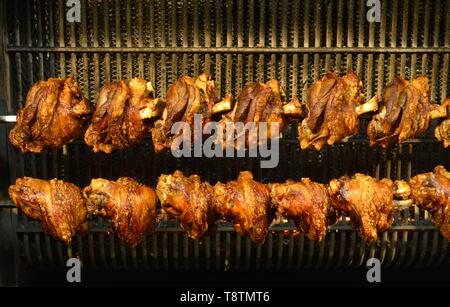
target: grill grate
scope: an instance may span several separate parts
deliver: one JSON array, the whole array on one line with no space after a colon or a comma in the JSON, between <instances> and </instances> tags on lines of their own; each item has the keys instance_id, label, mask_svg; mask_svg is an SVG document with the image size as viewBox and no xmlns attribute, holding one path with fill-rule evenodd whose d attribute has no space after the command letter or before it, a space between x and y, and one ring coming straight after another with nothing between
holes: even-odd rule
<instances>
[{"instance_id":1,"label":"grill grate","mask_svg":"<svg viewBox=\"0 0 450 307\"><path fill-rule=\"evenodd\" d=\"M11 1L1 0L2 10L9 12L2 26L6 35L4 80L7 88L2 94L0 112L14 115L23 104L27 91L35 81L53 76L75 75L85 96L94 101L100 87L106 82L139 76L153 82L157 96L163 96L168 86L182 74L197 75L203 71L213 74L221 95L236 94L246 83L274 78L280 80L289 98L296 95L305 102L307 87L327 71L354 71L361 77L368 97L381 92L384 85L396 74L402 74L408 79L423 74L429 76L432 101L439 102L449 95L450 0L430 1L382 1L381 23L366 22L366 0L305 1L272 0L258 1L253 0L107 1L81 0L82 23L68 23L65 18L66 9L64 0L41 0ZM416 208L396 213L394 228L373 245L364 244L346 222L334 226L324 242L315 243L295 233L292 222L274 225L265 245L258 246L231 231L229 226L220 227L219 232L194 241L187 238L175 222L166 221L135 250L128 249L115 237L107 234L108 225L98 219L93 221L93 228L87 236L76 239L69 249L42 233L38 223L29 220L13 208L8 208L13 220L16 260L31 266L60 266L68 257L77 256L89 267L164 269L259 269L359 267L370 257L379 257L386 266L436 266L449 263L448 244L429 222L427 213ZM347 174L360 172L381 178L407 179L417 173L429 171L438 163L450 168L450 154L432 136L432 128L424 138L384 150L368 148L365 132L369 117L361 119L361 134L347 143L325 148L321 152L299 151L294 125L285 134L280 147L280 165L275 169L260 169L256 158L176 159L167 154L155 155L149 139L131 149L109 155L94 154L79 141L39 154L18 154L5 139L1 137L9 172L8 182L25 175L43 178L57 177L84 186L94 177L116 179L120 176L130 176L155 187L158 175L180 169L188 174L196 173L212 183L234 179L240 170L251 169L256 179L265 182L306 177L322 182ZM2 135L6 136L12 125L1 126Z\"/></svg>"}]
</instances>

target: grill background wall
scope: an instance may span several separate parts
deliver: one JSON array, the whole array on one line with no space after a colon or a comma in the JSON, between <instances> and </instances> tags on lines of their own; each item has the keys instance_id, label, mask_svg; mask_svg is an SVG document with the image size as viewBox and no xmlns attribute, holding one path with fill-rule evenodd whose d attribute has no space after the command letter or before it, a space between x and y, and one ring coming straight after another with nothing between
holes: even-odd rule
<instances>
[{"instance_id":1,"label":"grill background wall","mask_svg":"<svg viewBox=\"0 0 450 307\"><path fill-rule=\"evenodd\" d=\"M197 75L201 72L209 72L215 77L221 96L230 92L236 97L241 88L251 81L280 80L289 98L295 95L305 102L307 87L327 71L356 72L362 80L367 98L381 93L382 87L398 73L409 79L424 74L430 78L431 100L438 103L449 95L449 78L450 0L432 1L382 1L381 23L366 22L366 1L351 0L321 1L214 1L204 0L166 1L81 1L81 23L68 23L65 18L66 8L63 0L19 1L0 0L4 15L0 29L5 35L0 50L5 56L1 69L2 86L0 114L15 114L23 104L28 90L35 81L55 76L75 75L85 96L94 102L99 88L106 82L139 76L154 83L157 96L163 96L168 86L182 74ZM361 266L368 257L378 256L386 266L437 266L449 263L448 244L427 219L427 214L417 208L397 213L393 231L384 233L380 241L371 246L365 245L345 222L333 227L325 242L311 243L302 235L294 235L292 222L276 225L263 246L254 246L247 238L236 235L229 226L221 227L218 233L193 241L171 221L164 222L156 234L150 235L134 252L123 245L117 238L106 233L107 224L96 219L89 235L75 239L73 246L68 249L42 233L38 223L29 220L6 202L1 213L9 222L11 247L17 266L61 266L67 257L79 256L87 267L168 269L173 268L245 269ZM259 159L241 158L201 159L176 159L167 154L155 155L149 139L130 149L109 155L94 154L79 139L61 149L48 150L39 155L18 153L6 139L12 124L0 126L1 158L6 176L2 178L2 193L6 195L7 185L24 175L42 178L59 178L84 186L94 177L114 178L130 176L155 187L158 175L180 169L188 174L197 173L212 183L234 179L240 170L249 169L263 182L309 177L320 182L355 172L396 179L407 179L417 173L429 171L438 163L450 168L450 154L433 137L433 126L423 138L384 150L368 148L365 130L370 116L361 120L360 134L347 143L325 148L321 152L299 150L294 126L286 132L280 146L280 165L275 169L259 169Z\"/></svg>"}]
</instances>

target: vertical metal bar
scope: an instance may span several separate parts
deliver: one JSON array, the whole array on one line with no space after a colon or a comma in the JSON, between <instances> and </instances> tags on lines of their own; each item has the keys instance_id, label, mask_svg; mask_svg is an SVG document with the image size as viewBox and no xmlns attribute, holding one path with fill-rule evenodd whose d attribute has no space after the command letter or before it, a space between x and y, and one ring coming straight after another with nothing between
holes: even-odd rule
<instances>
[{"instance_id":1,"label":"vertical metal bar","mask_svg":"<svg viewBox=\"0 0 450 307\"><path fill-rule=\"evenodd\" d=\"M162 247L163 263L164 269L167 270L169 269L168 249L168 234L165 230L162 234Z\"/></svg>"},{"instance_id":2,"label":"vertical metal bar","mask_svg":"<svg viewBox=\"0 0 450 307\"><path fill-rule=\"evenodd\" d=\"M126 1L125 12L126 16L126 46L128 47L132 47L133 45L132 41L131 22L131 12L130 1ZM132 53L127 53L127 79L129 79L133 78L133 68L132 66L133 62L132 57ZM136 14L140 16L140 13Z\"/></svg>"},{"instance_id":3,"label":"vertical metal bar","mask_svg":"<svg viewBox=\"0 0 450 307\"><path fill-rule=\"evenodd\" d=\"M226 43L227 47L233 47L233 0L227 0L225 4L226 6ZM231 91L232 82L233 76L240 73L240 71L233 71L232 55L227 53L226 57L226 61L225 82L225 93L230 93Z\"/></svg>"},{"instance_id":4,"label":"vertical metal bar","mask_svg":"<svg viewBox=\"0 0 450 307\"><path fill-rule=\"evenodd\" d=\"M397 39L398 17L398 2L397 0L393 0L392 3L392 17L390 44L393 48L397 47ZM392 54L390 55L389 70L389 80L393 79L396 73L396 54Z\"/></svg>"},{"instance_id":5,"label":"vertical metal bar","mask_svg":"<svg viewBox=\"0 0 450 307\"><path fill-rule=\"evenodd\" d=\"M425 265L427 267L431 267L433 263L435 260L437 252L438 243L440 236L440 234L438 230L435 230L432 232L433 234L431 249L429 256Z\"/></svg>"},{"instance_id":6,"label":"vertical metal bar","mask_svg":"<svg viewBox=\"0 0 450 307\"><path fill-rule=\"evenodd\" d=\"M199 4L198 5L198 0L194 0L193 3L193 46L195 47L199 47L199 12L198 8ZM196 53L193 56L193 71L194 75L198 75L200 74L199 70L200 66L199 61L199 55L200 54Z\"/></svg>"},{"instance_id":7,"label":"vertical metal bar","mask_svg":"<svg viewBox=\"0 0 450 307\"><path fill-rule=\"evenodd\" d=\"M343 24L343 9L344 5L343 0L339 0L338 2L337 15L337 19L336 40L336 47L342 47L343 41L343 28L342 30ZM335 55L335 69L337 73L341 73L341 66L342 56L340 53Z\"/></svg>"},{"instance_id":8,"label":"vertical metal bar","mask_svg":"<svg viewBox=\"0 0 450 307\"><path fill-rule=\"evenodd\" d=\"M308 239L307 241L308 243L308 248L307 257L305 265L306 270L307 269L311 268L313 264L313 260L315 259L315 242Z\"/></svg>"},{"instance_id":9,"label":"vertical metal bar","mask_svg":"<svg viewBox=\"0 0 450 307\"><path fill-rule=\"evenodd\" d=\"M98 30L99 25L98 22L98 12L97 3L90 8L92 11L93 18L92 33L93 37L92 38L92 43L93 47L99 47L99 42L98 44L99 39ZM100 87L100 76L99 53L94 53L93 56L93 78L94 82L93 93L96 93L95 94L99 91Z\"/></svg>"},{"instance_id":10,"label":"vertical metal bar","mask_svg":"<svg viewBox=\"0 0 450 307\"><path fill-rule=\"evenodd\" d=\"M112 265L114 269L117 269L118 265L116 257L115 236L114 234L108 234L109 238L110 253L109 254L111 259Z\"/></svg>"},{"instance_id":11,"label":"vertical metal bar","mask_svg":"<svg viewBox=\"0 0 450 307\"><path fill-rule=\"evenodd\" d=\"M402 48L406 48L408 43L408 18L409 8L408 10L409 1L405 1L403 2L402 23L401 44ZM405 75L406 62L406 54L401 54L400 61L400 73L401 75Z\"/></svg>"},{"instance_id":12,"label":"vertical metal bar","mask_svg":"<svg viewBox=\"0 0 450 307\"><path fill-rule=\"evenodd\" d=\"M292 61L292 74L288 77L292 78L291 85L291 98L295 96L298 97L299 95L298 90L299 92L299 55L294 53ZM292 11L292 18L291 22L292 26L293 43L293 48L299 48L299 34L300 36L299 29L299 1L294 1Z\"/></svg>"},{"instance_id":13,"label":"vertical metal bar","mask_svg":"<svg viewBox=\"0 0 450 307\"><path fill-rule=\"evenodd\" d=\"M344 231L340 231L339 248L339 254L338 259L336 263L335 268L341 268L344 262L343 263L345 255L345 254L347 250L346 245L346 232Z\"/></svg>"},{"instance_id":14,"label":"vertical metal bar","mask_svg":"<svg viewBox=\"0 0 450 307\"><path fill-rule=\"evenodd\" d=\"M153 265L155 270L157 270L159 269L158 252L158 234L156 231L152 236L152 249Z\"/></svg>"},{"instance_id":15,"label":"vertical metal bar","mask_svg":"<svg viewBox=\"0 0 450 307\"><path fill-rule=\"evenodd\" d=\"M269 231L269 233L266 240L267 240L266 245L267 252L266 265L265 269L270 270L272 267L273 248L273 236L272 231Z\"/></svg>"},{"instance_id":16,"label":"vertical metal bar","mask_svg":"<svg viewBox=\"0 0 450 307\"><path fill-rule=\"evenodd\" d=\"M155 24L154 9L154 5L153 0L149 2L148 22L149 24L149 41L148 43L150 47L154 47L155 45ZM149 78L155 88L155 90L160 89L159 84L156 84L156 71L155 54L151 53L149 57L150 57L150 61L148 69L149 71ZM163 93L161 92L157 92L161 95L163 95Z\"/></svg>"},{"instance_id":17,"label":"vertical metal bar","mask_svg":"<svg viewBox=\"0 0 450 307\"><path fill-rule=\"evenodd\" d=\"M260 7L259 18L259 25L258 46L261 47L265 47L265 17L264 19L265 13L265 9L266 1L265 0L259 2ZM257 76L256 80L259 82L264 82L265 72L265 58L263 54L260 54L259 56L257 68Z\"/></svg>"},{"instance_id":18,"label":"vertical metal bar","mask_svg":"<svg viewBox=\"0 0 450 307\"><path fill-rule=\"evenodd\" d=\"M179 269L179 239L178 241L179 234L178 232L174 232L172 235L173 243L173 254L172 256L174 264L174 269ZM183 255L185 263L186 263L186 256L183 252ZM183 246L185 246L185 242L183 242ZM184 235L183 238L184 240Z\"/></svg>"},{"instance_id":19,"label":"vertical metal bar","mask_svg":"<svg viewBox=\"0 0 450 307\"><path fill-rule=\"evenodd\" d=\"M302 80L302 92L301 101L306 102L307 92L308 86L308 82L309 60L309 55L305 53L303 56ZM304 38L303 47L309 47L309 13L310 15L309 8L309 1L308 1L304 3L304 22L303 26L304 32Z\"/></svg>"},{"instance_id":20,"label":"vertical metal bar","mask_svg":"<svg viewBox=\"0 0 450 307\"><path fill-rule=\"evenodd\" d=\"M447 96L448 91L447 93L448 88L447 84L449 84L448 80L449 76L449 57L450 57L449 53L445 53L443 56L442 73L440 74L442 78L441 83L441 85L442 83L440 101L444 100ZM450 37L450 0L446 0L446 5L445 12L446 10L445 24L444 43L444 47L449 47Z\"/></svg>"},{"instance_id":21,"label":"vertical metal bar","mask_svg":"<svg viewBox=\"0 0 450 307\"><path fill-rule=\"evenodd\" d=\"M438 54L433 54L432 64L431 81L430 87L431 91L430 95L430 99L432 102L436 101L437 95L437 90L439 86L438 80L439 56ZM441 36L440 25L441 24L440 17L440 1L436 1L434 6L435 10L434 18L433 41L433 47L439 47L439 40ZM446 97L442 97L443 99Z\"/></svg>"},{"instance_id":22,"label":"vertical metal bar","mask_svg":"<svg viewBox=\"0 0 450 307\"><path fill-rule=\"evenodd\" d=\"M243 31L243 2L242 0L238 0L237 3L237 12L238 16L237 21L237 30L236 28L237 36L237 47L239 48L244 46L243 41L244 32ZM237 58L237 63L235 77L236 82L235 87L235 89L239 89L243 88L244 84L243 79L244 72L243 61L243 55L238 53ZM226 94L232 93L229 91Z\"/></svg>"},{"instance_id":23,"label":"vertical metal bar","mask_svg":"<svg viewBox=\"0 0 450 307\"><path fill-rule=\"evenodd\" d=\"M418 45L418 35L419 13L419 0L414 0L413 17L413 24L411 36L411 48L416 48ZM416 76L417 54L413 53L411 56L411 64L410 75L410 79L414 79Z\"/></svg>"},{"instance_id":24,"label":"vertical metal bar","mask_svg":"<svg viewBox=\"0 0 450 307\"><path fill-rule=\"evenodd\" d=\"M177 39L177 9L178 4L175 0L171 5L172 5L171 19L169 30L170 28L171 40L171 46L176 48L178 44ZM173 52L171 59L171 78L172 84L176 79L177 81L178 75L177 54Z\"/></svg>"},{"instance_id":25,"label":"vertical metal bar","mask_svg":"<svg viewBox=\"0 0 450 307\"><path fill-rule=\"evenodd\" d=\"M234 264L235 264L234 267L237 271L238 270L241 268L241 246L242 236L238 234L236 234L235 255L236 253Z\"/></svg>"},{"instance_id":26,"label":"vertical metal bar","mask_svg":"<svg viewBox=\"0 0 450 307\"><path fill-rule=\"evenodd\" d=\"M220 248L221 244L221 233L222 232L218 231L215 236L215 255L216 265L216 269L219 270L221 266Z\"/></svg>"},{"instance_id":27,"label":"vertical metal bar","mask_svg":"<svg viewBox=\"0 0 450 307\"><path fill-rule=\"evenodd\" d=\"M273 1L271 2L272 6L271 11L270 17L271 15L270 38L270 44L271 48L276 48L277 46L277 16L278 6L277 8L278 3L277 1ZM275 54L271 54L269 65L269 76L267 76L271 79L275 79L277 74L277 68L276 63L277 59ZM282 65L286 66L286 63L282 61Z\"/></svg>"},{"instance_id":28,"label":"vertical metal bar","mask_svg":"<svg viewBox=\"0 0 450 307\"><path fill-rule=\"evenodd\" d=\"M65 12L65 4L63 0L59 0L58 8L59 10L59 34L58 43L59 47L65 47ZM66 61L64 53L60 53L60 64L59 66L60 70L59 72L61 77L66 77L66 65L65 61ZM62 150L63 155L67 156L67 146L65 145ZM58 247L60 256L62 256L62 248L61 244L58 243ZM66 163L65 162L63 165L64 171L67 167ZM57 170L59 176L59 170L60 172L59 166Z\"/></svg>"},{"instance_id":29,"label":"vertical metal bar","mask_svg":"<svg viewBox=\"0 0 450 307\"><path fill-rule=\"evenodd\" d=\"M193 241L194 247L193 252L194 264L194 268L195 270L199 270L200 266L199 265L199 244L200 239L197 239ZM188 242L189 244L189 241Z\"/></svg>"},{"instance_id":30,"label":"vertical metal bar","mask_svg":"<svg viewBox=\"0 0 450 307\"><path fill-rule=\"evenodd\" d=\"M143 11L144 13L143 5L143 1L141 0L137 0L135 10L136 8L137 29L136 33L137 37L137 45L138 47L142 47L144 46L143 41ZM138 76L145 79L144 64L144 54L140 53L138 55ZM154 85L153 81L151 81L153 85Z\"/></svg>"},{"instance_id":31,"label":"vertical metal bar","mask_svg":"<svg viewBox=\"0 0 450 307\"><path fill-rule=\"evenodd\" d=\"M378 57L377 76L377 90L376 94L380 97L381 97L384 85L385 69L384 71L385 65L385 56L382 52ZM382 8L380 24L379 35L379 46L383 49L386 45L386 22L387 8L387 4L386 2L382 2ZM379 163L377 166L379 171Z\"/></svg>"},{"instance_id":32,"label":"vertical metal bar","mask_svg":"<svg viewBox=\"0 0 450 307\"><path fill-rule=\"evenodd\" d=\"M204 242L205 256L205 266L206 270L210 270L211 268L211 235L207 234L204 239L205 243Z\"/></svg>"},{"instance_id":33,"label":"vertical metal bar","mask_svg":"<svg viewBox=\"0 0 450 307\"><path fill-rule=\"evenodd\" d=\"M332 25L332 19L334 6L333 3L329 3L327 7L326 16L326 39L325 46L328 48L332 46L332 35L334 31L333 32ZM331 54L327 53L325 56L325 66L324 68L325 72L331 71Z\"/></svg>"},{"instance_id":34,"label":"vertical metal bar","mask_svg":"<svg viewBox=\"0 0 450 307\"><path fill-rule=\"evenodd\" d=\"M225 262L225 268L223 269L227 270L230 268L231 260L231 232L227 231L225 234ZM235 232L232 234L236 234Z\"/></svg>"},{"instance_id":35,"label":"vertical metal bar","mask_svg":"<svg viewBox=\"0 0 450 307\"><path fill-rule=\"evenodd\" d=\"M204 46L208 48L211 47L211 39L210 18L210 3L211 2L207 1L204 6L205 7L204 12L204 38ZM208 53L205 54L205 59L203 71L209 73L211 72L211 55Z\"/></svg>"},{"instance_id":36,"label":"vertical metal bar","mask_svg":"<svg viewBox=\"0 0 450 307\"><path fill-rule=\"evenodd\" d=\"M354 33L353 24L354 26L354 2L355 1L351 0L347 2L348 4L348 17L347 42L347 46L349 47L353 47ZM347 54L347 58L346 71L351 71L353 70L352 65L353 60L352 59L352 54Z\"/></svg>"},{"instance_id":37,"label":"vertical metal bar","mask_svg":"<svg viewBox=\"0 0 450 307\"><path fill-rule=\"evenodd\" d=\"M215 14L216 12L215 19L216 28L215 39L215 47L222 47L222 31L223 33L222 26L222 1L216 0L215 3ZM217 91L219 94L219 96L222 96L222 71L221 67L222 63L221 55L220 54L216 54L215 74L216 78L216 85Z\"/></svg>"},{"instance_id":38,"label":"vertical metal bar","mask_svg":"<svg viewBox=\"0 0 450 307\"><path fill-rule=\"evenodd\" d=\"M188 2L189 1L185 0L183 2L183 10L182 23L183 27L182 32L183 33L182 38L182 43L183 47L189 47L189 36L190 30L188 20ZM182 65L182 73L186 75L189 74L188 65L189 65L188 54L184 52L183 56ZM195 20L199 17L193 15L193 19Z\"/></svg>"},{"instance_id":39,"label":"vertical metal bar","mask_svg":"<svg viewBox=\"0 0 450 307\"><path fill-rule=\"evenodd\" d=\"M110 35L109 14L109 10L108 1L104 1L103 3L104 19L104 47L110 47ZM104 57L105 65L105 78L104 82L111 82L111 57L110 53L105 53Z\"/></svg>"},{"instance_id":40,"label":"vertical metal bar","mask_svg":"<svg viewBox=\"0 0 450 307\"><path fill-rule=\"evenodd\" d=\"M116 14L114 15L115 35L115 46L119 48L122 47L122 43L121 18L120 14L121 10L121 1L117 0L115 2L114 13ZM116 53L116 70L117 74L116 76L117 80L122 80L122 54L120 53Z\"/></svg>"},{"instance_id":41,"label":"vertical metal bar","mask_svg":"<svg viewBox=\"0 0 450 307\"><path fill-rule=\"evenodd\" d=\"M183 253L185 266L185 270L187 270L191 269L190 266L190 261L189 244L189 239L186 233L183 233Z\"/></svg>"},{"instance_id":42,"label":"vertical metal bar","mask_svg":"<svg viewBox=\"0 0 450 307\"><path fill-rule=\"evenodd\" d=\"M251 47L255 47L255 2L254 0L250 0L248 3L248 11L249 17L248 15L249 20L248 25L248 36L249 34L248 41L248 46ZM252 53L248 55L247 72L247 77L246 82L253 82L254 80L254 57L253 53Z\"/></svg>"},{"instance_id":43,"label":"vertical metal bar","mask_svg":"<svg viewBox=\"0 0 450 307\"><path fill-rule=\"evenodd\" d=\"M321 38L322 20L321 22L322 7L321 5L317 5L315 6L314 7L314 27L315 31L314 34L315 44L314 42L314 47L319 48L321 47ZM316 53L315 55L314 53L314 64L313 77L314 81L319 79L321 74L320 59L320 54Z\"/></svg>"},{"instance_id":44,"label":"vertical metal bar","mask_svg":"<svg viewBox=\"0 0 450 307\"><path fill-rule=\"evenodd\" d=\"M355 231L352 231L351 234L351 240L348 252L348 258L347 267L351 267L353 265L354 261L355 248L356 246L357 235Z\"/></svg>"},{"instance_id":45,"label":"vertical metal bar","mask_svg":"<svg viewBox=\"0 0 450 307\"><path fill-rule=\"evenodd\" d=\"M89 62L88 58L87 53L82 53L82 72L83 84L82 89L84 96L85 97L89 97ZM88 20L87 11L86 9L87 5L86 0L83 0L81 4L82 15L81 20L81 34L80 38L82 47L86 47L88 46L87 29L87 18Z\"/></svg>"},{"instance_id":46,"label":"vertical metal bar","mask_svg":"<svg viewBox=\"0 0 450 307\"><path fill-rule=\"evenodd\" d=\"M161 47L166 47L166 2L167 1L164 0L160 1L160 7L161 23L159 26L158 30L161 36ZM161 90L160 92L161 94L165 94L167 89L167 81L166 60L166 54L162 54L161 56L161 60L160 85Z\"/></svg>"},{"instance_id":47,"label":"vertical metal bar","mask_svg":"<svg viewBox=\"0 0 450 307\"><path fill-rule=\"evenodd\" d=\"M304 236L305 238L304 234L300 234L297 238L298 243L297 258L296 269L298 269L302 267L303 260L304 256L304 240L305 242Z\"/></svg>"}]
</instances>

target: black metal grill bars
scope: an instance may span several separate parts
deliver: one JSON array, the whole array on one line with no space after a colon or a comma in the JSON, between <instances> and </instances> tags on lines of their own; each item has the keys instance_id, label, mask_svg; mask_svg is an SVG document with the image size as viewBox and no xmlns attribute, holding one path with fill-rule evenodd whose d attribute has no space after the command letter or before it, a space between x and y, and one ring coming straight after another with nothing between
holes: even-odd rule
<instances>
[{"instance_id":1,"label":"black metal grill bars","mask_svg":"<svg viewBox=\"0 0 450 307\"><path fill-rule=\"evenodd\" d=\"M327 71L356 72L363 81L366 97L377 94L398 73L409 79L424 74L431 80L431 101L438 102L449 96L450 16L450 1L381 0L381 22L368 22L366 0L296 1L261 1L251 0L105 1L81 0L81 23L71 23L66 20L66 0L1 1L1 68L0 115L14 115L23 104L28 90L35 81L53 76L75 76L86 96L93 102L100 87L106 82L139 76L153 82L158 97L163 96L168 86L182 74L196 75L207 71L215 77L221 96L229 92L235 95L247 82L279 79L289 98L295 95L305 102L307 87ZM196 173L212 183L235 179L240 170L250 169L258 181L271 182L307 177L320 182L357 172L396 179L407 179L418 173L431 171L438 163L450 168L450 152L432 137L432 126L425 138L383 150L369 148L365 134L368 116L361 121L361 134L346 143L324 148L321 152L299 150L294 125L285 132L280 148L280 165L274 169L261 169L257 158L175 158L168 154L155 155L150 139L133 148L108 155L93 153L78 140L60 149L48 150L40 154L21 154L8 143L7 136L12 123L0 124L2 173L1 194L5 199L0 214L6 220L4 245L12 249L17 266L62 266L69 257L79 257L88 268L180 269L265 269L359 267L370 257L379 257L386 266L437 266L450 263L448 243L431 224L426 213L416 207L397 212L392 230L383 234L377 243L369 245L362 241L345 221L333 226L324 242L316 243L295 232L291 220L274 225L264 245L256 246L247 238L235 234L230 226L220 227L217 233L193 241L172 221L165 221L134 250L123 245L118 238L107 232L108 226L102 220L92 220L92 228L88 236L78 237L68 249L42 233L39 224L26 218L7 202L6 187L18 177L58 178L84 186L95 176L114 180L121 176L130 176L155 187L158 175L180 169L187 174Z\"/></svg>"}]
</instances>

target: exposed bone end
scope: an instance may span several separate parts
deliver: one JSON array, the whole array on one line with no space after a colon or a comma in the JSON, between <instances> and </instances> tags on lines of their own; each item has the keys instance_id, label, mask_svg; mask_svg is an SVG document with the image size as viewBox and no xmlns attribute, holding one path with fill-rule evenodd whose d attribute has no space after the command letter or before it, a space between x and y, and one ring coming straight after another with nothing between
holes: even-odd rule
<instances>
[{"instance_id":1,"label":"exposed bone end","mask_svg":"<svg viewBox=\"0 0 450 307\"><path fill-rule=\"evenodd\" d=\"M166 121L168 116L168 113L167 108L164 108L162 115L162 117L161 117L163 121Z\"/></svg>"},{"instance_id":2,"label":"exposed bone end","mask_svg":"<svg viewBox=\"0 0 450 307\"><path fill-rule=\"evenodd\" d=\"M231 94L228 94L220 101L215 104L212 109L212 113L215 114L220 113L231 110L232 98Z\"/></svg>"},{"instance_id":3,"label":"exposed bone end","mask_svg":"<svg viewBox=\"0 0 450 307\"><path fill-rule=\"evenodd\" d=\"M83 99L83 100L76 104L72 109L72 110L76 115L80 116L89 115L87 114L91 113L91 108L89 104L86 100Z\"/></svg>"},{"instance_id":4,"label":"exposed bone end","mask_svg":"<svg viewBox=\"0 0 450 307\"><path fill-rule=\"evenodd\" d=\"M206 95L208 95L208 89L213 88L214 88L214 81L209 74L205 73L201 73L195 80L195 86L196 86ZM207 97L208 100L211 97Z\"/></svg>"},{"instance_id":5,"label":"exposed bone end","mask_svg":"<svg viewBox=\"0 0 450 307\"><path fill-rule=\"evenodd\" d=\"M445 101L441 104L443 105L434 105L432 106L432 110L430 111L430 115L431 119L433 119L442 118L447 116L447 106L443 103L445 103Z\"/></svg>"},{"instance_id":6,"label":"exposed bone end","mask_svg":"<svg viewBox=\"0 0 450 307\"><path fill-rule=\"evenodd\" d=\"M303 114L302 107L302 106L297 97L293 97L291 101L283 106L283 113L288 116L293 117L299 117Z\"/></svg>"},{"instance_id":7,"label":"exposed bone end","mask_svg":"<svg viewBox=\"0 0 450 307\"><path fill-rule=\"evenodd\" d=\"M328 188L329 193L332 195L336 195L339 191L341 187L341 185L340 181L336 179L332 179L329 183Z\"/></svg>"},{"instance_id":8,"label":"exposed bone end","mask_svg":"<svg viewBox=\"0 0 450 307\"><path fill-rule=\"evenodd\" d=\"M394 196L398 198L404 199L408 199L411 193L411 189L410 185L406 182L402 180L396 180L394 183L395 190L394 191Z\"/></svg>"},{"instance_id":9,"label":"exposed bone end","mask_svg":"<svg viewBox=\"0 0 450 307\"><path fill-rule=\"evenodd\" d=\"M365 103L356 107L356 111L358 115L363 115L361 114L368 113L374 111L376 111L378 108L378 97L376 94L375 96Z\"/></svg>"},{"instance_id":10,"label":"exposed bone end","mask_svg":"<svg viewBox=\"0 0 450 307\"><path fill-rule=\"evenodd\" d=\"M161 99L159 98L155 98L157 99L148 99L148 101L145 105L145 107L140 110L140 115L142 119L149 119L153 118L160 117L163 112L165 106L165 102Z\"/></svg>"}]
</instances>

